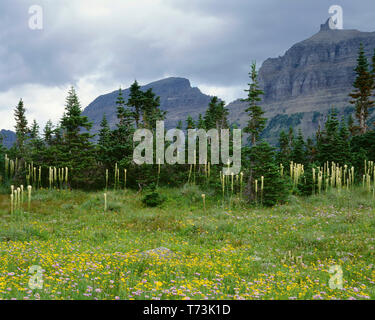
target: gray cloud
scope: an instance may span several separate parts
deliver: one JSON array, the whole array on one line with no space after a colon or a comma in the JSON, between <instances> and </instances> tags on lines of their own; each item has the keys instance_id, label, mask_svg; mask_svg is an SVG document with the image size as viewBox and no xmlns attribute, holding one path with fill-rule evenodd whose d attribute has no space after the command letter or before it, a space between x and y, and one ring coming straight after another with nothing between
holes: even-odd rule
<instances>
[{"instance_id":1,"label":"gray cloud","mask_svg":"<svg viewBox=\"0 0 375 320\"><path fill-rule=\"evenodd\" d=\"M374 0L365 0L355 3L349 0L337 0L331 3L324 0L272 0L264 1L234 0L109 0L67 0L63 1L31 0L2 0L0 4L0 93L31 84L52 87L76 84L84 78L95 77L96 95L103 94L100 89L129 84L136 78L143 83L169 76L182 76L191 79L194 85L231 90L246 86L248 69L252 60L258 60L258 65L266 58L281 55L293 44L314 34L328 17L329 5L338 4L344 8L344 29L354 28L365 31L375 31L375 23L371 15L375 8ZM28 28L28 7L38 3L44 8L44 30L34 32ZM9 101L0 101L0 111L9 108Z\"/></svg>"}]
</instances>

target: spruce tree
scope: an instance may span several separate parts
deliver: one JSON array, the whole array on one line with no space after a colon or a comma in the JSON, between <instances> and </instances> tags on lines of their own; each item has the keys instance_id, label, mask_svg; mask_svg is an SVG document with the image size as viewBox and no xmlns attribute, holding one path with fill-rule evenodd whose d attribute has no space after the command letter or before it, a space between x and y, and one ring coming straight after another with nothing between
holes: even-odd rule
<instances>
[{"instance_id":1,"label":"spruce tree","mask_svg":"<svg viewBox=\"0 0 375 320\"><path fill-rule=\"evenodd\" d=\"M40 128L38 124L35 119L34 119L31 126L29 130L29 139L28 144L30 147L29 156L34 162L39 163L42 161L41 154L42 149L44 145L43 141L39 134L39 130Z\"/></svg>"},{"instance_id":2,"label":"spruce tree","mask_svg":"<svg viewBox=\"0 0 375 320\"><path fill-rule=\"evenodd\" d=\"M317 142L317 158L321 165L328 161L329 162L337 162L337 158L339 151L340 153L339 146L340 137L339 134L339 122L337 118L337 111L332 108L327 117L327 121L326 121L324 130L321 133ZM344 164L340 163L342 165Z\"/></svg>"},{"instance_id":3,"label":"spruce tree","mask_svg":"<svg viewBox=\"0 0 375 320\"><path fill-rule=\"evenodd\" d=\"M346 125L344 117L342 117L342 119L340 123L339 133L337 141L338 144L337 149L337 153L336 158L337 156L337 162L343 165L345 164L349 165L351 162L350 141L350 133Z\"/></svg>"},{"instance_id":4,"label":"spruce tree","mask_svg":"<svg viewBox=\"0 0 375 320\"><path fill-rule=\"evenodd\" d=\"M128 106L133 109L133 116L135 121L136 127L138 127L140 122L142 106L143 102L143 93L140 89L140 87L136 79L132 85L131 84L129 98L127 103L127 107Z\"/></svg>"},{"instance_id":5,"label":"spruce tree","mask_svg":"<svg viewBox=\"0 0 375 320\"><path fill-rule=\"evenodd\" d=\"M245 111L247 112L250 118L247 125L244 129L244 132L250 134L250 140L252 145L256 145L256 142L259 140L261 132L264 130L266 123L267 119L263 117L264 112L259 105L259 103L261 100L260 96L265 93L259 88L258 78L258 74L256 68L256 63L254 62L251 66L251 71L249 74L251 81L249 84L249 89L245 90L248 94L248 98L243 100L247 102L249 106Z\"/></svg>"},{"instance_id":6,"label":"spruce tree","mask_svg":"<svg viewBox=\"0 0 375 320\"><path fill-rule=\"evenodd\" d=\"M357 60L357 67L355 68L356 78L353 84L354 90L348 95L353 99L349 102L355 106L355 114L359 124L359 128L360 134L365 134L368 128L367 124L367 120L370 108L374 107L374 102L371 98L374 87L374 77L371 73L369 69L369 64L367 59L365 55L363 44L361 44L360 47Z\"/></svg>"},{"instance_id":7,"label":"spruce tree","mask_svg":"<svg viewBox=\"0 0 375 320\"><path fill-rule=\"evenodd\" d=\"M295 139L293 143L293 147L291 156L291 160L295 163L304 164L306 163L306 146L302 133L301 129L299 129L298 132L297 138Z\"/></svg>"},{"instance_id":8,"label":"spruce tree","mask_svg":"<svg viewBox=\"0 0 375 320\"><path fill-rule=\"evenodd\" d=\"M308 137L306 141L306 163L307 163L311 164L315 162L316 158L316 146L312 138Z\"/></svg>"},{"instance_id":9,"label":"spruce tree","mask_svg":"<svg viewBox=\"0 0 375 320\"><path fill-rule=\"evenodd\" d=\"M66 99L65 112L60 122L62 135L62 142L58 146L59 155L58 156L59 166L63 167L67 167L71 170L70 181L72 186L78 188L85 188L89 189L94 187L97 183L100 177L98 177L95 156L95 150L90 138L94 138L89 132L92 125L86 116L82 116L82 112L79 100L74 88L72 86Z\"/></svg>"},{"instance_id":10,"label":"spruce tree","mask_svg":"<svg viewBox=\"0 0 375 320\"><path fill-rule=\"evenodd\" d=\"M156 121L165 119L166 111L162 111L160 108L160 97L156 96L150 87L146 92L143 93L142 104L141 108L142 116L143 126L151 130L155 130L156 126Z\"/></svg>"},{"instance_id":11,"label":"spruce tree","mask_svg":"<svg viewBox=\"0 0 375 320\"><path fill-rule=\"evenodd\" d=\"M206 129L204 120L202 114L199 114L198 120L197 123L197 129Z\"/></svg>"},{"instance_id":12,"label":"spruce tree","mask_svg":"<svg viewBox=\"0 0 375 320\"><path fill-rule=\"evenodd\" d=\"M191 129L195 129L196 125L195 122L191 116L189 115L186 121L186 130Z\"/></svg>"},{"instance_id":13,"label":"spruce tree","mask_svg":"<svg viewBox=\"0 0 375 320\"><path fill-rule=\"evenodd\" d=\"M279 140L278 145L279 143L279 151L277 155L277 159L279 164L281 164L285 167L287 168L288 167L291 160L291 148L289 136L286 134L284 130L283 129L280 133Z\"/></svg>"},{"instance_id":14,"label":"spruce tree","mask_svg":"<svg viewBox=\"0 0 375 320\"><path fill-rule=\"evenodd\" d=\"M131 160L133 144L134 122L134 113L126 106L122 96L122 92L120 88L116 103L117 105L117 116L118 122L116 125L116 129L110 133L110 146L108 146L108 153L110 156L107 161L108 161L108 165L111 163L113 167L116 162L123 167L127 167ZM107 128L106 119L103 119L102 124L102 134L107 135L109 128Z\"/></svg>"},{"instance_id":15,"label":"spruce tree","mask_svg":"<svg viewBox=\"0 0 375 320\"><path fill-rule=\"evenodd\" d=\"M28 127L28 123L25 115L26 111L22 98L19 102L14 111L16 126L15 124L16 136L17 136L16 147L17 157L25 158L25 145L29 131Z\"/></svg>"},{"instance_id":16,"label":"spruce tree","mask_svg":"<svg viewBox=\"0 0 375 320\"><path fill-rule=\"evenodd\" d=\"M51 145L52 143L53 135L54 133L53 124L51 120L48 120L45 125L44 129L43 130L43 139L45 144L47 145Z\"/></svg>"},{"instance_id":17,"label":"spruce tree","mask_svg":"<svg viewBox=\"0 0 375 320\"><path fill-rule=\"evenodd\" d=\"M99 137L97 146L98 150L98 161L103 164L106 168L110 168L110 167L113 163L111 155L112 155L112 148L111 131L105 114L103 114L103 116L102 120L100 124L100 128L98 136Z\"/></svg>"},{"instance_id":18,"label":"spruce tree","mask_svg":"<svg viewBox=\"0 0 375 320\"><path fill-rule=\"evenodd\" d=\"M253 182L251 186L252 191L251 194L252 196L250 200L260 203L266 206L272 206L278 203L282 203L286 201L289 192L288 189L288 185L284 178L280 175L279 166L275 160L275 149L265 142L262 142L252 147L251 151ZM261 181L263 175L264 181L264 187L261 191ZM257 190L255 190L255 180L259 181Z\"/></svg>"},{"instance_id":19,"label":"spruce tree","mask_svg":"<svg viewBox=\"0 0 375 320\"><path fill-rule=\"evenodd\" d=\"M229 111L225 108L225 103L224 101L220 101L218 97L214 96L211 100L209 104L208 108L204 116L205 129L209 130L214 128L220 131L221 129L228 128L228 121L227 119Z\"/></svg>"}]
</instances>

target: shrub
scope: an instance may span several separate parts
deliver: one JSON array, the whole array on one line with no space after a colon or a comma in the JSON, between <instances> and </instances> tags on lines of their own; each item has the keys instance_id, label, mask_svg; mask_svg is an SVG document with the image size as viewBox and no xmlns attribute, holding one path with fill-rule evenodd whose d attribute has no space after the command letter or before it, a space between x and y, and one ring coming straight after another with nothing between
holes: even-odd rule
<instances>
[{"instance_id":1,"label":"shrub","mask_svg":"<svg viewBox=\"0 0 375 320\"><path fill-rule=\"evenodd\" d=\"M160 206L166 199L164 198L166 197L161 195L157 192L153 192L146 194L142 200L143 203L148 207L155 207Z\"/></svg>"}]
</instances>

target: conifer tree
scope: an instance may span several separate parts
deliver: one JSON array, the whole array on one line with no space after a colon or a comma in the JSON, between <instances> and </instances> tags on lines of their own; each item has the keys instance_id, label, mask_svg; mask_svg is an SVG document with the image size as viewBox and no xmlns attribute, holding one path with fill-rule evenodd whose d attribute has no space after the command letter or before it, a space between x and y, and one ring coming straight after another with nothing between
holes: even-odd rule
<instances>
[{"instance_id":1,"label":"conifer tree","mask_svg":"<svg viewBox=\"0 0 375 320\"><path fill-rule=\"evenodd\" d=\"M251 151L253 182L251 186L252 191L250 200L258 203L262 202L263 205L268 206L272 206L278 203L283 203L286 199L288 195L288 186L285 180L280 174L279 167L275 160L275 150L267 142L262 142L252 147ZM261 179L262 175L264 179L264 188L262 192L261 188ZM255 190L255 180L258 180L258 190Z\"/></svg>"},{"instance_id":2,"label":"conifer tree","mask_svg":"<svg viewBox=\"0 0 375 320\"><path fill-rule=\"evenodd\" d=\"M28 144L30 147L29 155L34 162L39 163L41 162L41 152L44 145L43 141L39 134L39 130L40 128L38 124L35 119L34 119L31 126L29 130L29 139Z\"/></svg>"},{"instance_id":3,"label":"conifer tree","mask_svg":"<svg viewBox=\"0 0 375 320\"><path fill-rule=\"evenodd\" d=\"M89 132L92 125L86 116L82 116L82 112L79 100L74 88L72 86L66 99L65 112L60 122L62 137L62 143L58 144L59 158L58 156L59 161L58 165L62 167L68 167L71 171L71 186L79 188L93 188L99 179L98 175L96 174L97 170L94 147L90 139L94 137Z\"/></svg>"},{"instance_id":4,"label":"conifer tree","mask_svg":"<svg viewBox=\"0 0 375 320\"><path fill-rule=\"evenodd\" d=\"M293 147L291 156L291 160L295 163L304 164L306 163L306 146L302 133L301 129L299 129L298 132L297 138L295 139L293 143Z\"/></svg>"},{"instance_id":5,"label":"conifer tree","mask_svg":"<svg viewBox=\"0 0 375 320\"><path fill-rule=\"evenodd\" d=\"M112 154L112 148L111 131L109 127L107 119L105 114L103 114L103 116L102 120L100 124L99 137L97 146L98 148L98 161L102 163L106 168L108 168L113 164L113 160L111 156Z\"/></svg>"},{"instance_id":6,"label":"conifer tree","mask_svg":"<svg viewBox=\"0 0 375 320\"><path fill-rule=\"evenodd\" d=\"M348 118L348 129L350 133L351 137L355 136L357 133L359 129L358 126L355 125L354 120L351 114L350 114Z\"/></svg>"},{"instance_id":7,"label":"conifer tree","mask_svg":"<svg viewBox=\"0 0 375 320\"><path fill-rule=\"evenodd\" d=\"M337 160L335 161L343 165L345 164L349 165L350 162L351 164L350 142L350 134L348 129L346 125L344 117L343 116L340 125L339 132L337 142L337 156L336 154Z\"/></svg>"},{"instance_id":8,"label":"conifer tree","mask_svg":"<svg viewBox=\"0 0 375 320\"><path fill-rule=\"evenodd\" d=\"M326 162L337 162L337 156L339 152L339 139L340 141L339 132L339 122L337 118L337 111L332 108L327 117L327 121L326 121L324 130L321 133L317 142L317 149L318 153L317 155L318 161L322 164ZM342 165L344 163L339 163Z\"/></svg>"},{"instance_id":9,"label":"conifer tree","mask_svg":"<svg viewBox=\"0 0 375 320\"><path fill-rule=\"evenodd\" d=\"M191 116L189 115L186 121L186 130L191 129L195 129L196 125L195 122Z\"/></svg>"},{"instance_id":10,"label":"conifer tree","mask_svg":"<svg viewBox=\"0 0 375 320\"><path fill-rule=\"evenodd\" d=\"M182 130L183 125L181 120L179 120L177 124L176 129L178 129Z\"/></svg>"},{"instance_id":11,"label":"conifer tree","mask_svg":"<svg viewBox=\"0 0 375 320\"><path fill-rule=\"evenodd\" d=\"M197 129L206 129L204 120L202 114L199 114L198 120L197 123Z\"/></svg>"},{"instance_id":12,"label":"conifer tree","mask_svg":"<svg viewBox=\"0 0 375 320\"><path fill-rule=\"evenodd\" d=\"M114 165L115 162L124 167L128 166L130 162L130 158L132 154L133 141L132 139L134 131L134 115L129 108L125 106L125 103L123 98L121 89L120 89L116 103L117 105L117 116L118 122L116 125L116 129L110 133L110 139L108 149L108 154L111 158L107 158L107 163ZM104 126L108 126L106 118L102 124L102 134L107 135L109 129Z\"/></svg>"},{"instance_id":13,"label":"conifer tree","mask_svg":"<svg viewBox=\"0 0 375 320\"><path fill-rule=\"evenodd\" d=\"M251 66L251 70L249 74L250 75L251 83L249 83L249 89L245 90L248 94L248 98L243 100L247 102L249 106L245 111L247 112L250 118L247 125L243 131L250 134L250 140L252 145L256 145L256 142L259 140L261 132L264 130L266 123L267 119L263 117L264 112L259 105L259 103L261 100L260 96L265 93L259 88L258 78L258 74L256 68L256 63L254 62Z\"/></svg>"},{"instance_id":14,"label":"conifer tree","mask_svg":"<svg viewBox=\"0 0 375 320\"><path fill-rule=\"evenodd\" d=\"M368 128L367 124L367 120L370 108L374 107L374 102L371 98L374 85L374 77L371 73L369 69L369 64L367 59L365 55L363 44L361 44L360 47L357 60L357 67L355 68L356 76L355 82L353 83L354 91L348 95L353 99L349 102L355 106L355 114L359 124L359 128L360 134L365 134Z\"/></svg>"},{"instance_id":15,"label":"conifer tree","mask_svg":"<svg viewBox=\"0 0 375 320\"><path fill-rule=\"evenodd\" d=\"M17 157L19 157L23 158L25 155L25 145L29 131L28 127L28 123L25 115L26 111L22 98L19 102L15 109L14 116L15 114L15 120L16 124L15 127L17 139L16 146Z\"/></svg>"},{"instance_id":16,"label":"conifer tree","mask_svg":"<svg viewBox=\"0 0 375 320\"><path fill-rule=\"evenodd\" d=\"M289 163L291 160L291 148L289 136L286 134L284 130L283 129L280 133L279 140L279 151L277 155L277 159L279 164L281 164L285 167L288 167Z\"/></svg>"},{"instance_id":17,"label":"conifer tree","mask_svg":"<svg viewBox=\"0 0 375 320\"><path fill-rule=\"evenodd\" d=\"M310 163L311 164L315 162L316 158L316 146L312 138L308 137L306 141L306 163Z\"/></svg>"},{"instance_id":18,"label":"conifer tree","mask_svg":"<svg viewBox=\"0 0 375 320\"><path fill-rule=\"evenodd\" d=\"M214 128L220 131L221 129L228 128L228 122L227 117L229 112L228 111L225 107L225 103L224 101L220 101L218 97L214 96L211 100L209 104L208 108L205 114L204 119L205 129L209 130Z\"/></svg>"},{"instance_id":19,"label":"conifer tree","mask_svg":"<svg viewBox=\"0 0 375 320\"><path fill-rule=\"evenodd\" d=\"M53 134L54 133L53 124L51 120L48 120L45 125L44 129L43 130L43 136L44 142L46 145L50 145L52 144Z\"/></svg>"},{"instance_id":20,"label":"conifer tree","mask_svg":"<svg viewBox=\"0 0 375 320\"><path fill-rule=\"evenodd\" d=\"M156 121L165 119L166 112L160 109L160 97L156 96L150 87L146 92L143 93L141 112L142 111L143 126L151 130L155 130L156 126Z\"/></svg>"},{"instance_id":21,"label":"conifer tree","mask_svg":"<svg viewBox=\"0 0 375 320\"><path fill-rule=\"evenodd\" d=\"M128 106L133 109L133 115L137 129L138 127L140 122L141 114L143 99L143 93L140 89L140 87L136 79L132 85L131 84L129 98L127 103L127 107Z\"/></svg>"}]
</instances>

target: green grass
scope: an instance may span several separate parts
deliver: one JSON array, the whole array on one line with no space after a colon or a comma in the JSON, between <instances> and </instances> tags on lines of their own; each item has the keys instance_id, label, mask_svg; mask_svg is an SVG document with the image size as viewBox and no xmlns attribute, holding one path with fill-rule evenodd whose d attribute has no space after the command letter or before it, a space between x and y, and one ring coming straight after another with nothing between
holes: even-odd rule
<instances>
[{"instance_id":1,"label":"green grass","mask_svg":"<svg viewBox=\"0 0 375 320\"><path fill-rule=\"evenodd\" d=\"M231 208L222 206L222 201L206 191L206 213L204 209L199 188L190 186L179 189L160 189L167 200L161 207L147 208L141 203L144 195L129 191L108 191L108 210L104 213L104 193L87 193L79 191L55 191L42 190L34 192L30 210L25 202L23 211L9 215L9 195L0 195L0 297L6 299L251 299L375 299L375 220L374 199L359 188L353 191L332 191L323 195L306 198L291 197L288 204L271 208L248 207L240 201L233 201ZM331 265L340 265L343 271L343 289L330 289L328 282L330 278L328 271ZM43 269L43 289L30 289L28 284L31 276L28 272L31 265L40 265ZM175 254L168 258L143 256L138 253L159 247L167 247Z\"/></svg>"}]
</instances>

